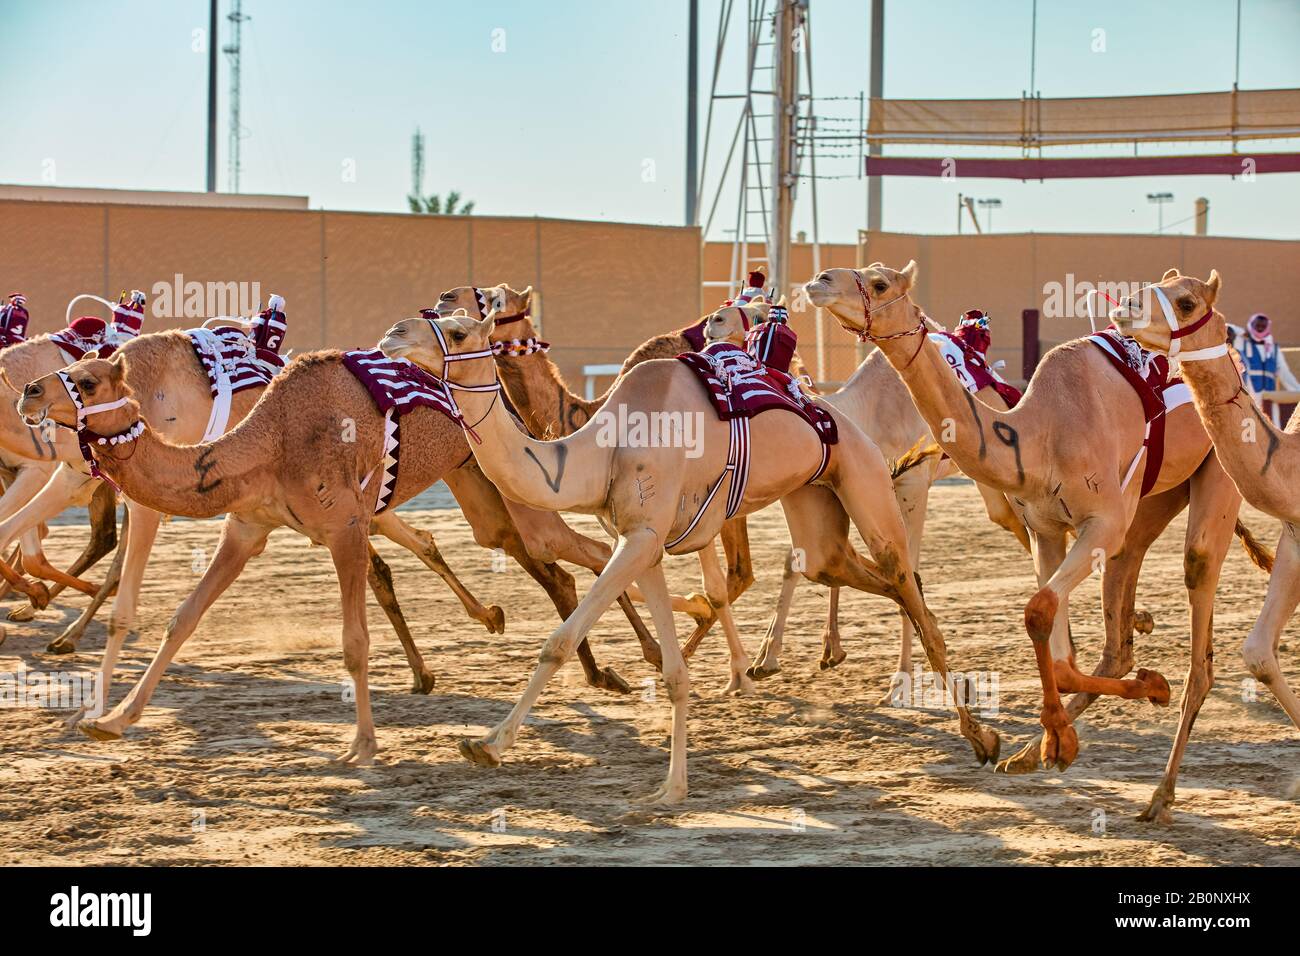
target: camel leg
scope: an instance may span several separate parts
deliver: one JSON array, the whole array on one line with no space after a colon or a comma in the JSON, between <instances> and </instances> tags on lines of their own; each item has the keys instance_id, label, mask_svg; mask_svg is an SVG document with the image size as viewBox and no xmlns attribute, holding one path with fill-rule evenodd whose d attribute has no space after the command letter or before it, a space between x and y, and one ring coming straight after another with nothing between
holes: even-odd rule
<instances>
[{"instance_id":1,"label":"camel leg","mask_svg":"<svg viewBox=\"0 0 1300 956\"><path fill-rule=\"evenodd\" d=\"M661 563L656 563L642 573L638 579L647 602L662 649L663 663L662 672L671 703L672 719L671 744L669 767L665 783L642 803L668 805L681 802L687 795L687 721L690 685L689 673L679 647L669 594Z\"/></svg>"},{"instance_id":2,"label":"camel leg","mask_svg":"<svg viewBox=\"0 0 1300 956\"><path fill-rule=\"evenodd\" d=\"M1283 630L1300 602L1300 543L1289 525L1284 524L1263 607L1243 646L1242 652L1247 666L1254 677L1267 686L1296 726L1300 728L1300 703L1281 670L1277 655Z\"/></svg>"},{"instance_id":3,"label":"camel leg","mask_svg":"<svg viewBox=\"0 0 1300 956\"><path fill-rule=\"evenodd\" d=\"M1135 605L1139 574L1147 552L1169 524L1187 504L1190 482L1185 482L1176 488L1142 499L1128 528L1122 549L1105 561L1102 573L1103 614L1106 632L1104 648L1093 675L1105 678L1122 678L1132 670L1134 661L1133 649L1134 635L1138 629ZM1012 774L1031 773L1040 768L1041 733L1029 741L1015 754L1000 765L998 771ZM1081 693L1072 696L1066 704L1066 712L1071 724L1099 697L1095 694ZM1150 633L1149 614L1144 632Z\"/></svg>"},{"instance_id":4,"label":"camel leg","mask_svg":"<svg viewBox=\"0 0 1300 956\"><path fill-rule=\"evenodd\" d=\"M91 535L82 553L69 567L66 573L69 578L77 578L117 547L117 503L116 492L103 482L95 482L96 487L88 504L88 513ZM29 603L15 608L9 612L8 619L15 621L29 621L35 618L36 608ZM59 583L49 589L51 601L64 590L65 584ZM102 584L89 594L98 595L105 585ZM40 550L38 537L37 553L43 562L44 556ZM45 576L39 568L28 573L35 573L39 576ZM25 555L24 568L28 568Z\"/></svg>"},{"instance_id":5,"label":"camel leg","mask_svg":"<svg viewBox=\"0 0 1300 956\"><path fill-rule=\"evenodd\" d=\"M1164 775L1140 820L1170 822L1179 767L1200 709L1213 684L1213 618L1214 600L1222 565L1232 541L1241 498L1212 454L1213 467L1210 475L1200 470L1192 479L1193 488L1184 551L1185 582L1189 592L1192 634L1190 663L1181 701L1179 728L1171 749Z\"/></svg>"},{"instance_id":6,"label":"camel leg","mask_svg":"<svg viewBox=\"0 0 1300 956\"><path fill-rule=\"evenodd\" d=\"M378 748L372 716L368 683L368 662L369 640L365 609L365 598L368 562L365 556L368 549L368 522L362 519L342 529L326 542L334 562L339 584L342 607L342 643L344 662L353 683L356 714L356 729L354 739L348 750L337 759L337 763L364 766L373 763Z\"/></svg>"},{"instance_id":7,"label":"camel leg","mask_svg":"<svg viewBox=\"0 0 1300 956\"><path fill-rule=\"evenodd\" d=\"M217 550L197 586L182 603L168 624L163 642L140 679L121 702L105 716L80 722L77 727L95 740L120 739L125 729L140 719L164 672L182 645L193 633L204 613L238 577L249 559L260 553L265 546L271 528L249 523L232 514L224 522Z\"/></svg>"},{"instance_id":8,"label":"camel leg","mask_svg":"<svg viewBox=\"0 0 1300 956\"><path fill-rule=\"evenodd\" d=\"M888 486L889 477L883 461L878 456L859 456L855 461L853 474L838 473L835 491L880 569L880 574L896 588L896 599L911 617L933 671L947 690L957 712L961 734L971 746L980 765L997 760L1001 739L996 732L982 725L964 704L964 695L958 691L948 671L945 643L937 621L924 602L919 577L910 563L906 531L901 514L892 497L876 494L876 488Z\"/></svg>"},{"instance_id":9,"label":"camel leg","mask_svg":"<svg viewBox=\"0 0 1300 956\"><path fill-rule=\"evenodd\" d=\"M1090 518L1079 526L1077 539L1047 582L1030 600L1025 611L1026 629L1033 643L1044 694L1044 705L1040 720L1044 728L1041 756L1043 764L1064 771L1078 755L1078 736L1060 700L1060 691L1103 694L1133 699L1146 698L1157 704L1169 702L1168 682L1155 671L1139 670L1136 681L1082 675L1075 666L1068 630L1068 597L1074 588L1092 573L1095 562L1112 554L1122 545L1124 524L1118 516ZM1044 550L1044 536L1038 536L1038 551ZM1064 547L1063 535L1057 544L1053 547Z\"/></svg>"},{"instance_id":10,"label":"camel leg","mask_svg":"<svg viewBox=\"0 0 1300 956\"><path fill-rule=\"evenodd\" d=\"M705 591L721 622L728 646L730 662L730 679L723 693L732 694L752 693L755 688L746 672L749 667L749 659L739 635L728 601L728 582L718 561L715 539L698 552Z\"/></svg>"},{"instance_id":11,"label":"camel leg","mask_svg":"<svg viewBox=\"0 0 1300 956\"><path fill-rule=\"evenodd\" d=\"M410 691L414 694L429 694L435 685L435 676L426 666L407 624L395 592L391 570L372 545L368 545L369 555L368 578L371 590L398 637L414 676L414 683Z\"/></svg>"},{"instance_id":12,"label":"camel leg","mask_svg":"<svg viewBox=\"0 0 1300 956\"><path fill-rule=\"evenodd\" d=\"M894 491L906 531L909 561L912 568L919 568L920 552L926 514L930 484L925 470L918 469L907 473L895 482ZM878 703L888 705L894 701L901 685L910 685L912 674L912 643L915 632L910 615L901 607L899 611L901 628L899 663L888 690Z\"/></svg>"},{"instance_id":13,"label":"camel leg","mask_svg":"<svg viewBox=\"0 0 1300 956\"><path fill-rule=\"evenodd\" d=\"M643 527L621 536L606 568L574 610L548 638L539 654L539 662L523 694L506 718L484 737L477 741L461 740L459 750L466 759L482 766L498 767L504 753L514 744L519 727L551 678L575 650L578 644L603 613L626 588L657 561L661 553L660 538L652 528ZM664 659L665 671L676 671L671 652L665 648Z\"/></svg>"},{"instance_id":14,"label":"camel leg","mask_svg":"<svg viewBox=\"0 0 1300 956\"><path fill-rule=\"evenodd\" d=\"M93 596L97 587L53 567L46 558L40 545L39 525L59 514L76 501L90 479L70 468L60 467L51 474L47 468L22 468L18 479L4 497L6 517L0 524L0 549L6 546L16 537L22 537L23 569L29 575L46 578L64 587L70 587ZM19 506L9 512L11 505Z\"/></svg>"},{"instance_id":15,"label":"camel leg","mask_svg":"<svg viewBox=\"0 0 1300 956\"><path fill-rule=\"evenodd\" d=\"M747 520L744 516L724 521L720 534L727 562L727 603L732 606L746 590L753 584L754 578L747 528Z\"/></svg>"},{"instance_id":16,"label":"camel leg","mask_svg":"<svg viewBox=\"0 0 1300 956\"><path fill-rule=\"evenodd\" d=\"M777 606L753 665L747 671L748 676L756 681L778 674L781 670L780 655L782 650L784 629L797 583L802 574L794 569L794 549L790 550L785 560L780 594ZM831 589L832 601L837 602L837 589Z\"/></svg>"},{"instance_id":17,"label":"camel leg","mask_svg":"<svg viewBox=\"0 0 1300 956\"><path fill-rule=\"evenodd\" d=\"M460 601L469 616L481 624L491 633L505 633L505 612L498 606L485 607L458 578L440 554L433 535L427 531L409 525L393 512L386 512L373 518L373 526L384 536L413 553L429 568L439 575Z\"/></svg>"},{"instance_id":18,"label":"camel leg","mask_svg":"<svg viewBox=\"0 0 1300 956\"><path fill-rule=\"evenodd\" d=\"M577 534L555 512L546 512L506 500L475 464L455 469L444 476L473 531L477 543L488 548L501 547L545 588L563 618L578 603L572 576L555 562L564 559L590 568L589 560L602 570L609 555L608 547ZM611 668L598 666L585 636L577 649L589 685L619 693L630 693L630 686ZM619 602L631 621L648 660L652 655L644 649L648 632L629 602ZM652 656L659 656L657 647Z\"/></svg>"}]
</instances>

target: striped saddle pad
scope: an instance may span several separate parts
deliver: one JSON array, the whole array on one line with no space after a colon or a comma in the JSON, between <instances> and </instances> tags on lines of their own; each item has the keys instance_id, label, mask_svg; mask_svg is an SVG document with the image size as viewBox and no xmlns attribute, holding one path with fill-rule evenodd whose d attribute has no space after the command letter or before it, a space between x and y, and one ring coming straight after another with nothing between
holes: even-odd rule
<instances>
[{"instance_id":1,"label":"striped saddle pad","mask_svg":"<svg viewBox=\"0 0 1300 956\"><path fill-rule=\"evenodd\" d=\"M232 327L218 327L211 329L196 328L187 332L196 354L208 375L213 397L218 396L222 375L228 381L230 394L254 387L266 387L285 364L284 358L270 349L259 349L253 341L243 330Z\"/></svg>"},{"instance_id":2,"label":"striped saddle pad","mask_svg":"<svg viewBox=\"0 0 1300 956\"><path fill-rule=\"evenodd\" d=\"M751 418L769 409L781 409L800 415L816 432L825 445L834 445L839 440L835 419L825 409L805 399L794 379L780 371L767 367L743 349L730 343L717 342L700 352L679 354L676 358L691 368L706 391L720 420L726 421L736 418Z\"/></svg>"},{"instance_id":3,"label":"striped saddle pad","mask_svg":"<svg viewBox=\"0 0 1300 956\"><path fill-rule=\"evenodd\" d=\"M349 351L342 354L344 365L366 388L379 409L385 416L385 435L379 493L374 512L379 514L389 506L396 483L400 448L400 416L415 407L428 407L436 409L453 421L457 421L447 389L438 378L406 359L388 357L379 349ZM364 489L374 475L373 470L361 483Z\"/></svg>"}]
</instances>

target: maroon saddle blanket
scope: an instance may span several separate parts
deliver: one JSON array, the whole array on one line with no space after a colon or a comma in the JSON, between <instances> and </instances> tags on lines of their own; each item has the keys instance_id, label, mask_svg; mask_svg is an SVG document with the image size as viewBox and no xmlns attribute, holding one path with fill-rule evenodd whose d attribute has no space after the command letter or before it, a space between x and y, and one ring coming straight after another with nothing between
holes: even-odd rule
<instances>
[{"instance_id":1,"label":"maroon saddle blanket","mask_svg":"<svg viewBox=\"0 0 1300 956\"><path fill-rule=\"evenodd\" d=\"M801 416L814 430L825 445L834 445L839 440L836 422L829 412L803 397L795 380L788 375L767 367L744 349L729 343L718 342L699 352L679 354L676 358L691 368L706 391L720 420L727 421L736 418L751 418L770 409L781 409Z\"/></svg>"},{"instance_id":2,"label":"maroon saddle blanket","mask_svg":"<svg viewBox=\"0 0 1300 956\"><path fill-rule=\"evenodd\" d=\"M381 470L381 485L374 513L380 513L388 506L397 480L400 452L400 416L415 407L427 407L435 409L459 424L455 406L446 387L441 380L406 359L388 357L379 349L344 351L343 361L346 368L364 385L379 409L385 414L385 437ZM371 476L367 475L361 486L366 488Z\"/></svg>"}]
</instances>

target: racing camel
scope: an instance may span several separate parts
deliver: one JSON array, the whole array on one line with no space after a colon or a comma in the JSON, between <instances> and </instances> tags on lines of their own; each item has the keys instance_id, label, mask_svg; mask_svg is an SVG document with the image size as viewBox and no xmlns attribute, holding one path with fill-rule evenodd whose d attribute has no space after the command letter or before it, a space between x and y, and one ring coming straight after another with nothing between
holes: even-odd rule
<instances>
[{"instance_id":1,"label":"racing camel","mask_svg":"<svg viewBox=\"0 0 1300 956\"><path fill-rule=\"evenodd\" d=\"M1285 432L1278 430L1248 394L1227 346L1226 318L1214 308L1223 284L1216 270L1205 280L1183 275L1172 269L1146 293L1123 300L1111 318L1145 347L1177 359L1183 380L1189 385L1197 411L1214 444L1217 458L1247 503L1280 520L1283 526L1263 608L1241 649L1250 673L1269 688L1292 721L1300 728L1300 703L1282 671L1277 657L1282 631L1300 601L1300 443L1300 415L1293 414ZM1187 685L1182 702L1185 723L1189 728L1213 684L1213 655L1208 633L1203 640L1194 634ZM1174 783L1186 738L1181 734L1163 781L1153 797L1147 815L1166 820L1175 798Z\"/></svg>"},{"instance_id":2,"label":"racing camel","mask_svg":"<svg viewBox=\"0 0 1300 956\"><path fill-rule=\"evenodd\" d=\"M1141 556L1172 518L1191 502L1184 556L1194 642L1209 644L1213 601L1220 569L1234 530L1240 497L1210 449L1209 439L1188 403L1152 418L1163 421L1164 443L1148 447L1143 400L1132 378L1120 370L1123 357L1088 339L1064 343L1045 355L1021 403L1006 413L989 407L961 388L927 334L923 313L910 299L918 268L911 261L901 272L876 263L862 270L834 269L821 273L805 286L813 304L830 310L843 327L876 344L904 381L919 411L958 467L971 478L1002 490L1023 507L1032 541L1039 588L1026 606L1025 620L1043 688L1042 737L999 765L1000 771L1029 772L1042 763L1064 771L1078 756L1078 738L1071 721L1099 694L1168 704L1169 684L1154 670L1138 669L1135 679L1122 679L1131 669L1132 600L1123 601L1128 621L1107 621L1106 648L1093 675L1085 675L1077 668L1068 629L1068 596L1073 589L1098 568L1102 571L1104 594L1113 575L1115 589L1134 586ZM1190 731L1192 712L1184 711L1175 747ZM1077 692L1067 711L1059 696L1062 691ZM1111 348L1127 350L1117 335ZM1067 550L1067 531L1078 536Z\"/></svg>"},{"instance_id":3,"label":"racing camel","mask_svg":"<svg viewBox=\"0 0 1300 956\"><path fill-rule=\"evenodd\" d=\"M600 410L610 393L590 401L574 396L542 350L523 347L540 339L530 317L531 288L518 291L500 283L486 288L458 287L443 293L434 311L446 317L460 310L481 316L495 307L498 319L491 338L504 349L497 357L498 371L507 394L534 438L553 438L573 433ZM929 441L927 428L894 369L876 352L864 363L841 391L823 397L850 417L894 463L894 491L908 531L910 553L915 563L919 553L930 486L948 467L931 467L928 455L917 451ZM701 349L709 338L743 344L745 332L739 317L745 310L723 306L684 332L652 338L632 353L623 366L623 373L645 360ZM779 673L784 625L800 573L788 557L778 607L753 665L743 675L758 680ZM733 604L754 580L744 518L724 522L721 536L728 561L727 602ZM821 669L837 666L845 659L838 628L838 585L829 570L830 608L822 636ZM979 485L991 519L1029 545L1023 524L1003 493ZM913 629L907 612L900 610L902 626L898 672L911 674ZM688 660L713 620L701 621L682 648ZM748 324L766 316L770 304L756 297L749 304ZM996 408L1006 408L1004 398L991 386L977 393ZM832 493L821 491L823 506L833 512L843 512ZM750 275L751 288L762 284L762 276ZM747 685L733 675L729 689ZM883 701L893 701L896 688L892 686ZM790 368L796 374L800 368L796 354ZM837 520L847 527L846 516Z\"/></svg>"},{"instance_id":4,"label":"racing camel","mask_svg":"<svg viewBox=\"0 0 1300 956\"><path fill-rule=\"evenodd\" d=\"M689 457L684 442L611 441L606 422L594 420L568 437L548 442L535 440L519 429L501 401L491 338L495 318L439 317L432 310L422 318L399 321L379 343L385 354L404 357L449 381L457 396L476 460L505 496L541 509L595 514L617 539L614 556L576 610L548 637L526 691L507 717L482 739L461 741L461 754L479 765L496 766L515 741L521 723L549 681L612 600L635 580L641 584L657 634L672 714L671 752L666 780L648 802L676 803L687 794L686 725L690 678L678 644L661 555L689 553L712 543L725 518L720 486L730 474L726 515L749 513L781 499L794 542L817 554L816 540L846 532L829 526L807 495L810 480L829 487L843 503L878 563L856 562L856 586L894 599L913 616L934 669L951 689L942 637L908 562L905 529L889 491L889 474L879 450L849 421L831 411L823 414L837 428L837 442L824 444L824 433L799 414L762 414L722 421L697 371L678 360L646 361L621 376L607 402L633 421L654 421L648 416L677 413L702 422L698 457ZM961 730L981 763L997 758L998 736L958 705Z\"/></svg>"},{"instance_id":5,"label":"racing camel","mask_svg":"<svg viewBox=\"0 0 1300 956\"><path fill-rule=\"evenodd\" d=\"M473 463L460 427L432 407L413 407L401 417L404 448L395 476L390 476L387 420L359 378L344 365L348 356L367 353L315 352L298 357L275 379L249 415L216 442L175 446L160 436L144 418L130 386L130 358L120 350L108 361L94 355L26 385L18 411L34 426L48 419L79 430L101 471L135 501L159 512L198 518L227 514L218 547L199 583L173 616L162 644L139 682L111 712L77 725L95 739L115 739L140 718L165 669L211 605L239 575L248 560L261 552L272 529L287 525L330 549L342 592L344 661L356 688L357 734L341 761L369 764L377 751L367 683L368 636L363 593L375 564L367 537L381 493L389 510L443 478L460 502L481 546L504 549L544 587L562 619L578 604L573 579L556 561L565 559L601 573L612 551L607 545L576 534L557 515L506 504ZM579 648L588 681L597 687L628 693L627 682ZM650 659L659 651L624 595L616 595ZM403 641L422 692L434 683L413 645Z\"/></svg>"}]
</instances>

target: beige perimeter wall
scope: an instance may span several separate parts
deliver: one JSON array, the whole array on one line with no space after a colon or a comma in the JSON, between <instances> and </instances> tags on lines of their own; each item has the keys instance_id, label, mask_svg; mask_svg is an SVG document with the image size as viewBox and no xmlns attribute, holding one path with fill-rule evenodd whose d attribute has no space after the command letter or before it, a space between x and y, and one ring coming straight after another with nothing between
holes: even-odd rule
<instances>
[{"instance_id":1,"label":"beige perimeter wall","mask_svg":"<svg viewBox=\"0 0 1300 956\"><path fill-rule=\"evenodd\" d=\"M1067 290L1083 283L1110 282L1141 283L1157 281L1169 267L1204 278L1216 267L1225 282L1218 307L1231 322L1242 324L1253 312L1266 312L1274 321L1275 334L1284 346L1300 345L1300 242L1212 237L1060 234L1009 234L949 236L869 233L860 251L849 245L821 246L821 268L879 261L898 269L914 258L921 269L916 299L931 317L951 327L964 310L981 307L993 315L993 358L1007 361L1006 376L1015 380L1021 378L1021 311L1040 309L1040 338L1044 352L1057 343L1089 333L1086 314L1076 309ZM856 342L827 316L822 325L828 380L842 380L857 366ZM791 314L805 361L814 369L816 324L815 309ZM731 244L709 243L705 256L704 280L727 278L731 259ZM801 283L814 273L811 245L796 245L792 252L791 283ZM705 288L704 303L720 303L726 290ZM1063 299L1066 314L1048 316Z\"/></svg>"},{"instance_id":2,"label":"beige perimeter wall","mask_svg":"<svg viewBox=\"0 0 1300 956\"><path fill-rule=\"evenodd\" d=\"M141 288L151 296L145 329L196 326L181 300L165 311L156 284L174 287L178 274L184 283L242 283L246 298L258 282L262 299L275 292L286 296L289 330L285 346L299 352L320 347L369 347L391 323L435 302L440 292L457 285L507 282L518 289L530 284L540 293L543 334L557 346L551 355L579 390L583 364L619 362L650 334L684 325L698 315L700 282L698 229L536 219L447 217L292 210L234 209L0 200L0 291L21 290L28 295L34 333L62 328L68 299L83 291L114 299L119 290ZM83 300L72 314L103 314L103 308Z\"/></svg>"}]
</instances>

